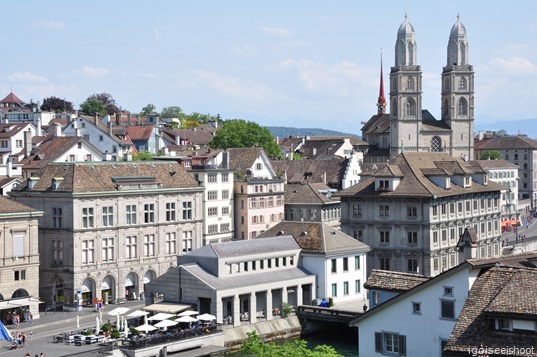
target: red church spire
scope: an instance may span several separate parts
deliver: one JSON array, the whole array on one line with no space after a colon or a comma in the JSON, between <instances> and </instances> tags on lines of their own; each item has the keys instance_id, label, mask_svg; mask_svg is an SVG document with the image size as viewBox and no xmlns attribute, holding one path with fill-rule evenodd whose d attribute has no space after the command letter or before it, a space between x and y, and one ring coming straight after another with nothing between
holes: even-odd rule
<instances>
[{"instance_id":1,"label":"red church spire","mask_svg":"<svg viewBox=\"0 0 537 357\"><path fill-rule=\"evenodd\" d=\"M382 62L382 51L381 53L381 63L380 80L380 84L379 95L377 105L378 109L378 113L379 115L387 113L386 112L386 99L384 93L383 73Z\"/></svg>"}]
</instances>

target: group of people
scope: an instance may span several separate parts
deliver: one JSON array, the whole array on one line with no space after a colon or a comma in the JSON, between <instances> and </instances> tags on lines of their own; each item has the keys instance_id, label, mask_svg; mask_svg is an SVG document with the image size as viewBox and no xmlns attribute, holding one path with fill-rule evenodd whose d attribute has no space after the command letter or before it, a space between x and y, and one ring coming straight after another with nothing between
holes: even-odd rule
<instances>
[{"instance_id":1,"label":"group of people","mask_svg":"<svg viewBox=\"0 0 537 357\"><path fill-rule=\"evenodd\" d=\"M14 349L22 348L27 347L26 336L26 334L25 333L21 331L18 331L13 334L12 344L11 348Z\"/></svg>"},{"instance_id":2,"label":"group of people","mask_svg":"<svg viewBox=\"0 0 537 357\"><path fill-rule=\"evenodd\" d=\"M40 353L40 355L36 354L35 355L34 357L46 357L46 353ZM25 356L26 357L31 357L30 353L26 353Z\"/></svg>"}]
</instances>

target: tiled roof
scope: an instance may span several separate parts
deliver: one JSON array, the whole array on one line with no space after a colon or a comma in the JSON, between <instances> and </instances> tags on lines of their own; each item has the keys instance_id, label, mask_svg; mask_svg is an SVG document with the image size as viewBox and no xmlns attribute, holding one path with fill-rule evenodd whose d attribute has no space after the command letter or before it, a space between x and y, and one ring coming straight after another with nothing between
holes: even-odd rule
<instances>
[{"instance_id":1,"label":"tiled roof","mask_svg":"<svg viewBox=\"0 0 537 357\"><path fill-rule=\"evenodd\" d=\"M380 168L373 174L377 177L397 177L399 178L404 176L399 166L387 164Z\"/></svg>"},{"instance_id":2,"label":"tiled roof","mask_svg":"<svg viewBox=\"0 0 537 357\"><path fill-rule=\"evenodd\" d=\"M470 259L466 261L474 267L479 268L494 266L498 264L503 266L518 267L523 267L536 268L537 258L537 251L533 252L514 254L506 255L490 258Z\"/></svg>"},{"instance_id":3,"label":"tiled roof","mask_svg":"<svg viewBox=\"0 0 537 357\"><path fill-rule=\"evenodd\" d=\"M491 268L478 277L472 287L454 328L444 350L467 356L469 348L477 348L481 346L489 348L503 348L507 347L530 348L533 352L523 356L537 356L537 352L534 347L536 339L533 331L525 333L518 331L499 331L494 328L493 317L503 317L536 320L537 313L537 269L518 268L498 266ZM514 355L499 351L493 356L505 356Z\"/></svg>"},{"instance_id":4,"label":"tiled roof","mask_svg":"<svg viewBox=\"0 0 537 357\"><path fill-rule=\"evenodd\" d=\"M151 125L146 126L132 125L124 127L129 138L134 141L146 141L150 140L154 127Z\"/></svg>"},{"instance_id":5,"label":"tiled roof","mask_svg":"<svg viewBox=\"0 0 537 357\"><path fill-rule=\"evenodd\" d=\"M283 160L279 161L271 160L271 163L275 171L280 172L286 172L287 183L292 184L307 183L305 182L316 183L323 183L323 176L326 176L326 184L330 187L340 189L342 184L342 179L349 159L335 158L329 160L300 160L296 161L292 160Z\"/></svg>"},{"instance_id":6,"label":"tiled roof","mask_svg":"<svg viewBox=\"0 0 537 357\"><path fill-rule=\"evenodd\" d=\"M24 169L40 168L51 162L56 160L84 139L80 137L62 136L63 137L49 136L46 140L41 143L37 148L33 149L31 155L23 159L21 159L19 163L24 165Z\"/></svg>"},{"instance_id":7,"label":"tiled roof","mask_svg":"<svg viewBox=\"0 0 537 357\"><path fill-rule=\"evenodd\" d=\"M304 139L304 138L291 137L289 138L284 138L280 140L280 145L279 143L280 148L286 151L287 152L294 152Z\"/></svg>"},{"instance_id":8,"label":"tiled roof","mask_svg":"<svg viewBox=\"0 0 537 357\"><path fill-rule=\"evenodd\" d=\"M469 162L471 165L478 166L482 169L486 170L487 169L518 169L518 165L517 165L506 160L474 160Z\"/></svg>"},{"instance_id":9,"label":"tiled roof","mask_svg":"<svg viewBox=\"0 0 537 357\"><path fill-rule=\"evenodd\" d=\"M333 199L328 197L324 194L318 191L321 190L329 190L331 188L321 183L307 183L305 184L286 184L285 187L284 200L285 204L304 204L306 203L311 204L336 203L340 202L339 198L335 198Z\"/></svg>"},{"instance_id":10,"label":"tiled roof","mask_svg":"<svg viewBox=\"0 0 537 357\"><path fill-rule=\"evenodd\" d=\"M336 138L338 139L318 140L310 140L306 141L299 151L303 157L310 159L323 160L327 160L331 159L335 157L339 157L334 154L345 144L344 138Z\"/></svg>"},{"instance_id":11,"label":"tiled roof","mask_svg":"<svg viewBox=\"0 0 537 357\"><path fill-rule=\"evenodd\" d=\"M201 125L197 128L187 129L174 129L166 128L162 130L166 139L171 142L175 142L175 137L178 136L182 139L188 139L190 144L195 145L201 145L206 146L213 138L214 133L216 129L210 125Z\"/></svg>"},{"instance_id":12,"label":"tiled roof","mask_svg":"<svg viewBox=\"0 0 537 357\"><path fill-rule=\"evenodd\" d=\"M3 123L5 124L0 124L0 138L2 139L9 138L24 130L32 124L26 123Z\"/></svg>"},{"instance_id":13,"label":"tiled roof","mask_svg":"<svg viewBox=\"0 0 537 357\"><path fill-rule=\"evenodd\" d=\"M489 139L484 139L475 143L474 147L479 150L502 150L525 149L530 149L534 150L537 149L537 141L533 139L527 137L517 136L506 136L502 137L496 137Z\"/></svg>"},{"instance_id":14,"label":"tiled roof","mask_svg":"<svg viewBox=\"0 0 537 357\"><path fill-rule=\"evenodd\" d=\"M38 212L38 210L27 206L13 200L4 196L0 196L0 214L18 213L29 212Z\"/></svg>"},{"instance_id":15,"label":"tiled roof","mask_svg":"<svg viewBox=\"0 0 537 357\"><path fill-rule=\"evenodd\" d=\"M435 169L442 169L451 175L465 173L469 175L476 172L476 168L470 165L461 158L455 158L445 153L404 153L399 155L390 161L390 165L395 165L399 167L403 175L397 188L391 192L381 192L375 191L375 173L373 172L370 177L366 177L359 183L335 194L338 196L377 196L381 197L398 196L409 197L407 196L426 197L446 197L464 194L480 192L492 192L504 190L505 187L494 182L489 182L485 186L473 181L471 187L465 188L452 183L449 190L438 186L428 179L422 170ZM482 170L477 168L479 173Z\"/></svg>"},{"instance_id":16,"label":"tiled roof","mask_svg":"<svg viewBox=\"0 0 537 357\"><path fill-rule=\"evenodd\" d=\"M280 235L286 236L289 235L293 237L299 245L303 252L312 253L329 254L346 253L359 253L366 252L370 250L369 246L322 222L309 222L283 221L264 232L255 239L262 239L262 240Z\"/></svg>"},{"instance_id":17,"label":"tiled roof","mask_svg":"<svg viewBox=\"0 0 537 357\"><path fill-rule=\"evenodd\" d=\"M402 292L407 291L422 283L431 279L430 277L414 274L391 271L373 269L364 286L367 289L372 289L392 291Z\"/></svg>"},{"instance_id":18,"label":"tiled roof","mask_svg":"<svg viewBox=\"0 0 537 357\"><path fill-rule=\"evenodd\" d=\"M389 133L390 125L390 114L378 114L371 117L367 123L361 129L363 134L374 134Z\"/></svg>"},{"instance_id":19,"label":"tiled roof","mask_svg":"<svg viewBox=\"0 0 537 357\"><path fill-rule=\"evenodd\" d=\"M52 163L39 170L34 176L39 177L33 189L27 188L28 180L24 181L15 191L33 192L38 191L52 191L52 179L62 176L63 180L56 192L70 192L74 193L108 191L117 192L119 184L118 178L136 180L146 184L154 182L162 189L171 188L180 188L197 187L197 181L188 174L182 166L175 162L148 162L139 161L135 162L99 162L77 163Z\"/></svg>"},{"instance_id":20,"label":"tiled roof","mask_svg":"<svg viewBox=\"0 0 537 357\"><path fill-rule=\"evenodd\" d=\"M24 102L20 99L12 92L10 92L5 98L0 101L0 103L11 103L24 104Z\"/></svg>"},{"instance_id":21,"label":"tiled roof","mask_svg":"<svg viewBox=\"0 0 537 357\"><path fill-rule=\"evenodd\" d=\"M231 148L227 149L229 156L230 168L235 171L244 171L252 168L255 161L261 154L262 148L255 147L253 148Z\"/></svg>"}]
</instances>

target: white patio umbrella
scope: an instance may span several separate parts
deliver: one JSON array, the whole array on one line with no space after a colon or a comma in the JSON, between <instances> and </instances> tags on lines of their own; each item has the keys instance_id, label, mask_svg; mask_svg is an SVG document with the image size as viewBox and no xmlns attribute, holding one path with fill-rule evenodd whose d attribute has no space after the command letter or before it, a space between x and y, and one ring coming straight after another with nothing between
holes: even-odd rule
<instances>
[{"instance_id":1,"label":"white patio umbrella","mask_svg":"<svg viewBox=\"0 0 537 357\"><path fill-rule=\"evenodd\" d=\"M182 316L177 319L174 321L180 322L184 322L189 323L198 321L198 319L190 316Z\"/></svg>"},{"instance_id":2,"label":"white patio umbrella","mask_svg":"<svg viewBox=\"0 0 537 357\"><path fill-rule=\"evenodd\" d=\"M199 313L199 312L191 310L187 310L185 311L184 311L178 314L177 316L187 316L198 315Z\"/></svg>"},{"instance_id":3,"label":"white patio umbrella","mask_svg":"<svg viewBox=\"0 0 537 357\"><path fill-rule=\"evenodd\" d=\"M211 321L216 320L216 317L213 315L206 313L203 314L198 316L197 315L197 319L203 321Z\"/></svg>"},{"instance_id":4,"label":"white patio umbrella","mask_svg":"<svg viewBox=\"0 0 537 357\"><path fill-rule=\"evenodd\" d=\"M100 330L100 321L98 316L96 316L96 335L98 335Z\"/></svg>"},{"instance_id":5,"label":"white patio umbrella","mask_svg":"<svg viewBox=\"0 0 537 357\"><path fill-rule=\"evenodd\" d=\"M120 330L120 316L118 313L116 316L116 325L118 330Z\"/></svg>"},{"instance_id":6,"label":"white patio umbrella","mask_svg":"<svg viewBox=\"0 0 537 357\"><path fill-rule=\"evenodd\" d=\"M130 310L129 308L122 307L118 307L108 312L108 315L113 316L122 315L126 313L126 312Z\"/></svg>"},{"instance_id":7,"label":"white patio umbrella","mask_svg":"<svg viewBox=\"0 0 537 357\"><path fill-rule=\"evenodd\" d=\"M127 319L124 316L123 318L123 330L125 334L129 334L127 333L129 332Z\"/></svg>"},{"instance_id":8,"label":"white patio umbrella","mask_svg":"<svg viewBox=\"0 0 537 357\"><path fill-rule=\"evenodd\" d=\"M157 329L158 328L151 325L146 324L135 327L135 329L141 332L148 332L152 331L157 330Z\"/></svg>"},{"instance_id":9,"label":"white patio umbrella","mask_svg":"<svg viewBox=\"0 0 537 357\"><path fill-rule=\"evenodd\" d=\"M166 327L174 326L178 324L178 322L170 320L162 320L154 325L154 326L159 328Z\"/></svg>"},{"instance_id":10,"label":"white patio umbrella","mask_svg":"<svg viewBox=\"0 0 537 357\"><path fill-rule=\"evenodd\" d=\"M150 321L160 321L168 319L175 316L174 314L164 313L159 313L157 314L152 316L147 319Z\"/></svg>"},{"instance_id":11,"label":"white patio umbrella","mask_svg":"<svg viewBox=\"0 0 537 357\"><path fill-rule=\"evenodd\" d=\"M145 316L149 314L149 312L141 310L136 310L127 315L126 316L130 318L133 318Z\"/></svg>"},{"instance_id":12,"label":"white patio umbrella","mask_svg":"<svg viewBox=\"0 0 537 357\"><path fill-rule=\"evenodd\" d=\"M80 329L80 318L78 314L77 317L77 329Z\"/></svg>"}]
</instances>

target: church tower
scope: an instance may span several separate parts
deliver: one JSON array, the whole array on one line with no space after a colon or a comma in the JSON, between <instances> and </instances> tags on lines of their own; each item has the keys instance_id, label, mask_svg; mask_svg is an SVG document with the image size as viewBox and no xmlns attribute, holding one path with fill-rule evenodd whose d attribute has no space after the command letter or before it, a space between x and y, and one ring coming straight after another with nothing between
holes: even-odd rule
<instances>
[{"instance_id":1,"label":"church tower","mask_svg":"<svg viewBox=\"0 0 537 357\"><path fill-rule=\"evenodd\" d=\"M447 49L447 64L443 69L442 75L441 114L441 119L451 128L450 143L446 143L451 155L455 157L466 156L469 160L473 160L474 144L474 77L473 66L469 65L468 56L468 43L466 30L464 26L460 21L460 17L457 15L457 22L452 26Z\"/></svg>"},{"instance_id":2,"label":"church tower","mask_svg":"<svg viewBox=\"0 0 537 357\"><path fill-rule=\"evenodd\" d=\"M390 157L394 157L399 154L402 150L411 151L420 151L420 135L422 119L422 75L421 68L417 63L417 48L415 34L413 26L409 23L406 14L405 19L398 30L395 48L395 66L391 68L390 79L390 130L391 134L390 143Z\"/></svg>"}]
</instances>

